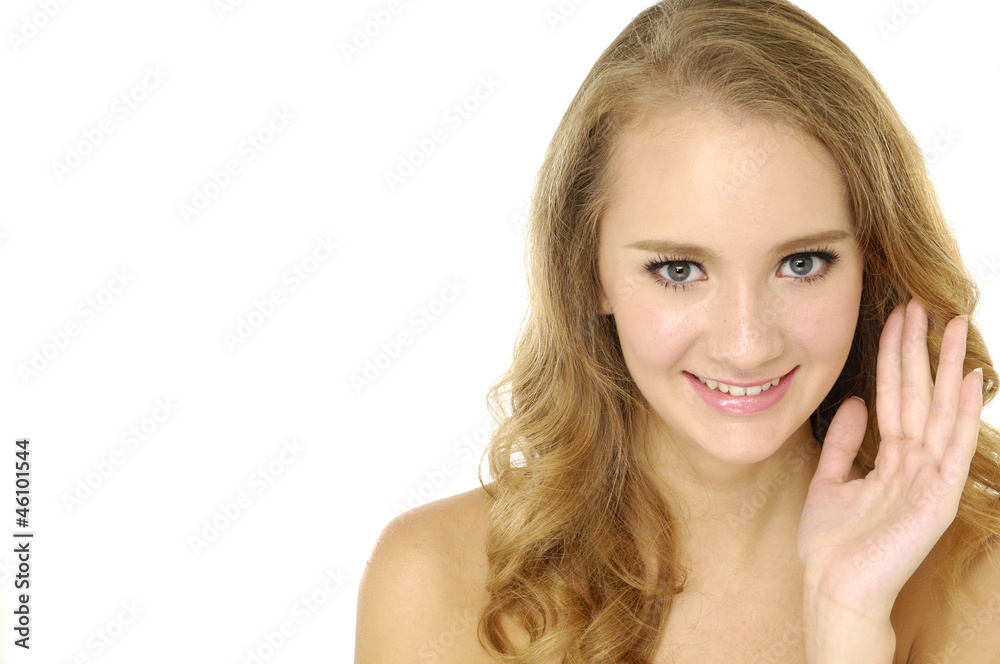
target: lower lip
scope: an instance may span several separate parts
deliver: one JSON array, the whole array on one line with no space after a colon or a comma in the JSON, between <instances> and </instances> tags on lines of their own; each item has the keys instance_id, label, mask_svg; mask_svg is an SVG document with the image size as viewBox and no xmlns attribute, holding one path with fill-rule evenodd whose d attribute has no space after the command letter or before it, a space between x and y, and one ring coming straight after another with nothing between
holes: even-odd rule
<instances>
[{"instance_id":1,"label":"lower lip","mask_svg":"<svg viewBox=\"0 0 1000 664\"><path fill-rule=\"evenodd\" d=\"M734 396L711 389L701 382L692 374L685 372L685 375L695 391L706 403L718 411L726 414L737 415L750 415L765 411L771 408L781 400L787 391L797 370L797 367L787 374L781 377L778 385L772 387L756 396Z\"/></svg>"}]
</instances>

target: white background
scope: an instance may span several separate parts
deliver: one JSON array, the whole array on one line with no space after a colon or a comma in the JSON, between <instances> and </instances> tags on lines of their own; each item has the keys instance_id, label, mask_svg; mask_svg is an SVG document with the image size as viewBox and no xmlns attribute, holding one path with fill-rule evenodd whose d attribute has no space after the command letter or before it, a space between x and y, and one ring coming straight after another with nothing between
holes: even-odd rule
<instances>
[{"instance_id":1,"label":"white background","mask_svg":"<svg viewBox=\"0 0 1000 664\"><path fill-rule=\"evenodd\" d=\"M521 226L533 180L548 141L578 86L600 52L647 2L634 0L537 1L402 0L399 13L350 59L342 50L387 2L246 1L222 16L210 0L68 2L47 19L35 1L8 0L0 13L0 134L0 309L3 313L0 367L0 537L12 543L14 439L32 439L32 650L14 654L22 662L243 662L288 620L295 629L264 662L347 662L352 659L356 586L378 532L402 507L472 489L487 422L484 393L505 368L526 302ZM984 294L980 322L993 348L1000 348L997 207L997 4L977 1L911 2L805 0L800 4L831 28L869 64L928 153L941 133L957 136L932 162L932 175ZM447 138L402 184L390 189L384 177L439 127ZM224 339L277 288L285 298L244 342L231 349ZM180 210L232 159L241 170L187 223ZM401 332L410 342L360 390L350 382ZM53 170L107 119L112 128L69 174ZM277 109L295 117L252 159L245 141L267 127ZM461 123L450 121L449 109L492 78L496 86ZM0 548L0 577L9 595L14 575L12 545ZM191 544L213 520L225 527L197 553ZM318 238L328 238L340 247L312 263ZM153 424L157 399L177 405L165 421ZM122 269L130 281L121 293L102 292ZM142 611L129 625L117 626L124 602ZM50 357L36 375L23 372L47 345ZM58 349L50 339L74 322L79 330ZM222 514L242 491L247 498L235 519ZM318 603L304 623L301 598L314 594ZM345 580L331 595L322 588L328 573ZM287 270L314 269L296 289ZM145 441L122 442L135 426L148 429ZM294 440L302 451L282 457L283 443ZM112 296L97 314L86 300ZM137 101L123 118L122 94ZM145 75L148 67L165 73L159 83ZM99 650L100 630L116 637ZM1 635L9 658L10 626ZM10 35L34 35L15 46ZM894 13L900 28L885 32ZM274 481L260 485L260 468Z\"/></svg>"}]
</instances>

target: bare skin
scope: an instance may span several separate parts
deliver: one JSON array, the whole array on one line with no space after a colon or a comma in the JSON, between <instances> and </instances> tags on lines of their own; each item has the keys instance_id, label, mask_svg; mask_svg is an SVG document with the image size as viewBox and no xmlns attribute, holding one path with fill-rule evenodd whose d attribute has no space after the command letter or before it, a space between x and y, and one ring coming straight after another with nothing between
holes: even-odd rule
<instances>
[{"instance_id":1,"label":"bare skin","mask_svg":"<svg viewBox=\"0 0 1000 664\"><path fill-rule=\"evenodd\" d=\"M486 570L485 539L490 497L480 488L416 508L394 520L384 531L367 569L359 601L356 664L400 663L493 664L497 662L479 646L470 616L477 615L486 604L485 586ZM710 584L712 589L694 590L678 597L655 662L685 664L712 662L765 662L800 664L804 661L801 628L801 570L795 554L794 534L789 536L771 562L787 561L788 565L746 566L734 572L702 577L701 585ZM989 638L990 622L976 620L979 607L964 611L950 610L944 602L941 579L936 577L939 561L934 551L901 590L891 613L897 636L894 663L989 662L945 655L956 648L969 646L968 634ZM971 588L978 588L981 604L988 608L991 593L1000 593L995 566L984 558L968 581Z\"/></svg>"}]
</instances>

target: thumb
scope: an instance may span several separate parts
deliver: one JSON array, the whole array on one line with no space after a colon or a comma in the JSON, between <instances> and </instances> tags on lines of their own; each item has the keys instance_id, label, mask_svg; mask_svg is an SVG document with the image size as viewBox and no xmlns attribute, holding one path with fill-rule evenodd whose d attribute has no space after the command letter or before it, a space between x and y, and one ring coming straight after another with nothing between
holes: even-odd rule
<instances>
[{"instance_id":1,"label":"thumb","mask_svg":"<svg viewBox=\"0 0 1000 664\"><path fill-rule=\"evenodd\" d=\"M845 482L849 476L858 451L863 440L867 424L867 408L863 400L856 396L845 400L838 409L829 427L823 442L819 461L813 481Z\"/></svg>"}]
</instances>

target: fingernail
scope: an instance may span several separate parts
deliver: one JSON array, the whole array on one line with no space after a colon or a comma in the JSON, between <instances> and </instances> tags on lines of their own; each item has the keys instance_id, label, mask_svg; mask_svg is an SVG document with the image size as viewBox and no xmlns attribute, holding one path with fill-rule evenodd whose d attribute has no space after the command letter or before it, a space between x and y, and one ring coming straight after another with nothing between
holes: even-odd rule
<instances>
[{"instance_id":1,"label":"fingernail","mask_svg":"<svg viewBox=\"0 0 1000 664\"><path fill-rule=\"evenodd\" d=\"M850 398L856 399L860 401L861 401L861 403L866 405L866 402L860 396L852 395Z\"/></svg>"},{"instance_id":2,"label":"fingernail","mask_svg":"<svg viewBox=\"0 0 1000 664\"><path fill-rule=\"evenodd\" d=\"M973 371L979 373L982 379L983 374L983 370L980 366L980 368L977 368Z\"/></svg>"}]
</instances>

